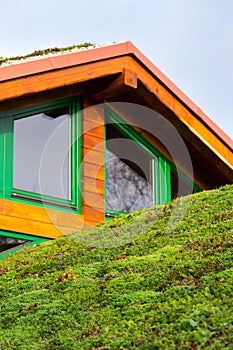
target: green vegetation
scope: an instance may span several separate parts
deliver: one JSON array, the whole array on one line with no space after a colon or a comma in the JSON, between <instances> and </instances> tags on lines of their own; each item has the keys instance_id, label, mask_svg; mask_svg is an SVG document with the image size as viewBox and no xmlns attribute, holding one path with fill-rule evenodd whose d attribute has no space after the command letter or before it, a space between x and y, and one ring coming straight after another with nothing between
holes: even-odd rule
<instances>
[{"instance_id":1,"label":"green vegetation","mask_svg":"<svg viewBox=\"0 0 233 350\"><path fill-rule=\"evenodd\" d=\"M233 184L216 190L203 192L177 200L167 205L148 209L120 217L96 228L64 238L44 243L32 248L27 248L1 261L0 274L0 349L100 349L208 349L233 349L233 210L232 206L233 192ZM175 227L169 229L169 217L176 207L175 220L179 220L186 204L189 204L183 220ZM124 246L119 244L128 241Z\"/></svg>"},{"instance_id":2,"label":"green vegetation","mask_svg":"<svg viewBox=\"0 0 233 350\"><path fill-rule=\"evenodd\" d=\"M77 48L78 49L92 47L96 46L94 45L96 44L86 43L82 43L84 44L73 45L68 47L62 48L55 47L41 50L37 50L27 55L11 57L6 58L2 57L0 57L0 66L4 63L6 63L10 61L18 61L38 56L42 56L50 54L60 53L68 51L70 51Z\"/></svg>"}]
</instances>

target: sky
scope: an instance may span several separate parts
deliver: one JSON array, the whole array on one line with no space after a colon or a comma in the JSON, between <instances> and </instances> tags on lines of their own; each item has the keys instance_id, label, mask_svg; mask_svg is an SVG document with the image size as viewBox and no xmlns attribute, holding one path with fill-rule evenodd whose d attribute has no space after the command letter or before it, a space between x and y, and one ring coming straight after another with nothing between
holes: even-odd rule
<instances>
[{"instance_id":1,"label":"sky","mask_svg":"<svg viewBox=\"0 0 233 350\"><path fill-rule=\"evenodd\" d=\"M231 137L233 137L233 114L232 110L233 88L233 0L119 0L115 1L105 0L64 0L10 0L6 1L0 0L1 9L0 16L1 29L0 34L0 57L7 57L27 54L35 50L58 46L63 47L86 42L98 44L105 44L116 42L132 41L136 47L140 50L214 121Z\"/></svg>"}]
</instances>

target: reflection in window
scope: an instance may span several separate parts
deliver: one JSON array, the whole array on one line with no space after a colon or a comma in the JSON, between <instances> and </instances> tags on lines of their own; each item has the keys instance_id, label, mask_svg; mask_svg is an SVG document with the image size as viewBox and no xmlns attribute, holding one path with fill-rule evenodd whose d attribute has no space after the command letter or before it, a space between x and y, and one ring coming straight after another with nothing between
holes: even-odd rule
<instances>
[{"instance_id":1,"label":"reflection in window","mask_svg":"<svg viewBox=\"0 0 233 350\"><path fill-rule=\"evenodd\" d=\"M26 240L19 239L5 236L1 235L0 236L0 253L5 252L12 249L25 244L30 243L30 241Z\"/></svg>"},{"instance_id":2,"label":"reflection in window","mask_svg":"<svg viewBox=\"0 0 233 350\"><path fill-rule=\"evenodd\" d=\"M109 210L128 213L139 209L152 206L154 202L153 185L153 158L138 144L125 135L119 128L113 124L107 124L106 129L106 202L106 209Z\"/></svg>"},{"instance_id":3,"label":"reflection in window","mask_svg":"<svg viewBox=\"0 0 233 350\"><path fill-rule=\"evenodd\" d=\"M20 190L27 191L53 197L69 200L71 199L71 184L70 180L71 168L70 140L71 130L71 115L68 107L66 107L18 119L14 120L14 169L13 188Z\"/></svg>"}]
</instances>

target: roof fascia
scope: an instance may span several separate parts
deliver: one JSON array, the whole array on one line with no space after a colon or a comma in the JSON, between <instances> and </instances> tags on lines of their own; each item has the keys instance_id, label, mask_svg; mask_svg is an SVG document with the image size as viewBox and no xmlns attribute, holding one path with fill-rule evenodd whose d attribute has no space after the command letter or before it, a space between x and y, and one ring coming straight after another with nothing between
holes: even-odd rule
<instances>
[{"instance_id":1,"label":"roof fascia","mask_svg":"<svg viewBox=\"0 0 233 350\"><path fill-rule=\"evenodd\" d=\"M47 57L43 57L24 62L12 64L8 66L0 67L0 82L25 77L31 75L33 75L55 70L67 68L74 66L80 65L103 60L121 56L124 55L129 54L128 49L128 42L124 43L116 44L101 47L88 49L71 53L66 53L51 56Z\"/></svg>"},{"instance_id":2,"label":"roof fascia","mask_svg":"<svg viewBox=\"0 0 233 350\"><path fill-rule=\"evenodd\" d=\"M0 67L0 83L6 81L46 72L67 68L75 66L108 59L115 58L120 56L129 55L133 56L158 80L177 98L190 110L195 114L198 119L202 122L219 138L229 147L233 150L233 140L222 130L186 95L168 78L139 50L129 41L127 42L80 51L64 54L60 54L15 64L8 66Z\"/></svg>"}]
</instances>

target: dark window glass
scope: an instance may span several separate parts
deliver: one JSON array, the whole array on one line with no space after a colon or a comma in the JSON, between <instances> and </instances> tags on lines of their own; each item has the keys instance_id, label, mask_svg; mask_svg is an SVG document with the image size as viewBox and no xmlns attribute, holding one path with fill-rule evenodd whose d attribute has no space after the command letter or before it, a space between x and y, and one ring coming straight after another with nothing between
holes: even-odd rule
<instances>
[{"instance_id":1,"label":"dark window glass","mask_svg":"<svg viewBox=\"0 0 233 350\"><path fill-rule=\"evenodd\" d=\"M14 120L14 168L13 187L16 189L54 197L67 200L71 200L71 156L70 152L71 126L71 115L68 107L66 107L42 113Z\"/></svg>"},{"instance_id":2,"label":"dark window glass","mask_svg":"<svg viewBox=\"0 0 233 350\"><path fill-rule=\"evenodd\" d=\"M29 243L30 241L14 238L0 235L0 253L10 250L19 246L25 244Z\"/></svg>"},{"instance_id":3,"label":"dark window glass","mask_svg":"<svg viewBox=\"0 0 233 350\"><path fill-rule=\"evenodd\" d=\"M193 193L196 192L194 188L181 177L179 179L177 172L173 169L171 167L171 198L172 200L178 197L185 196Z\"/></svg>"},{"instance_id":4,"label":"dark window glass","mask_svg":"<svg viewBox=\"0 0 233 350\"><path fill-rule=\"evenodd\" d=\"M136 142L132 140L127 136L114 124L107 124L106 129L106 209L109 210L128 213L139 209L152 206L154 202L153 185L153 157L147 152Z\"/></svg>"}]
</instances>

